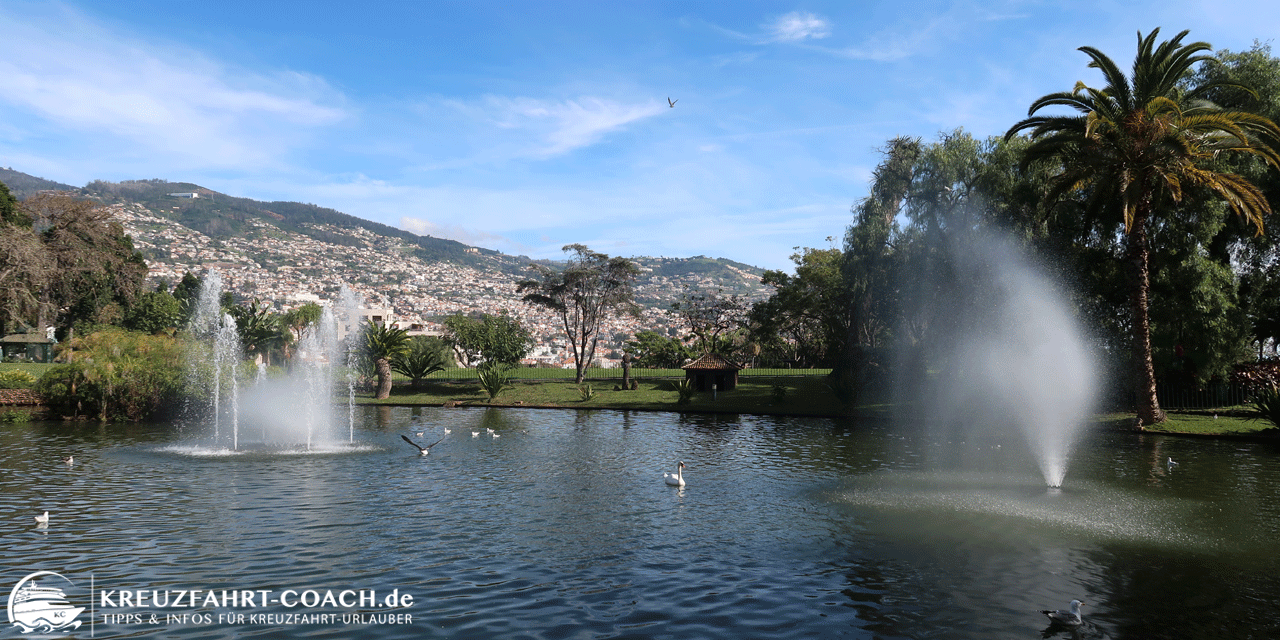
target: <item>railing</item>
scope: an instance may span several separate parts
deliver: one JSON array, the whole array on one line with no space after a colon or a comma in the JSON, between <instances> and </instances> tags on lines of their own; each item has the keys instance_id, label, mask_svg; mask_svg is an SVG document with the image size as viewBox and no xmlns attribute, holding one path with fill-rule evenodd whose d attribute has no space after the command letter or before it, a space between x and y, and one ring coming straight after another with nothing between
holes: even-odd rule
<instances>
[{"instance_id":1,"label":"railing","mask_svg":"<svg viewBox=\"0 0 1280 640\"><path fill-rule=\"evenodd\" d=\"M573 380L575 376L575 369L518 367L511 370L511 379L522 380ZM830 373L830 369L748 368L738 373L742 377L824 376ZM450 368L432 374L426 379L458 381L479 379L475 368ZM665 378L684 378L685 372L681 369L661 369L631 368L631 377L640 379ZM585 371L585 380L621 380L623 376L623 368L601 368L591 367ZM393 373L393 382L403 382L409 379L405 376Z\"/></svg>"},{"instance_id":2,"label":"railing","mask_svg":"<svg viewBox=\"0 0 1280 640\"><path fill-rule=\"evenodd\" d=\"M1157 385L1157 397L1162 409L1171 410L1204 410L1238 408L1245 407L1249 404L1250 394L1244 388L1237 385L1224 383L1212 383L1193 386L1162 383Z\"/></svg>"}]
</instances>

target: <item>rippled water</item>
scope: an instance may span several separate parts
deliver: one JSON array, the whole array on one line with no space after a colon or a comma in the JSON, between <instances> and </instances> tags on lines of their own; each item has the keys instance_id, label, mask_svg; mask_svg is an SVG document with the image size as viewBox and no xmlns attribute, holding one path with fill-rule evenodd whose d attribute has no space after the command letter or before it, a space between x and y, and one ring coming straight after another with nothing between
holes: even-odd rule
<instances>
[{"instance_id":1,"label":"rippled water","mask_svg":"<svg viewBox=\"0 0 1280 640\"><path fill-rule=\"evenodd\" d=\"M56 571L70 603L88 607L74 636L234 637L663 638L1038 638L1047 625L1036 609L1065 606L1073 597L1087 601L1083 638L1259 638L1280 636L1273 606L1280 598L1280 452L1270 445L1115 434L1092 435L1076 453L1062 491L1050 492L1018 442L952 441L875 424L819 419L493 409L383 408L362 409L354 446L316 453L208 451L164 426L39 423L0 426L0 594L34 571ZM413 597L409 606L259 606L119 607L118 590L191 591L362 591ZM398 438L424 429L420 442L438 439L447 425L454 432L423 458ZM360 614L355 618L249 621L249 614ZM688 487L668 487L661 478L683 459ZM47 509L51 524L39 528L31 517ZM0 637L21 637L16 627L1 627ZM142 620L102 617L137 612ZM103 609L101 592L117 596Z\"/></svg>"}]
</instances>

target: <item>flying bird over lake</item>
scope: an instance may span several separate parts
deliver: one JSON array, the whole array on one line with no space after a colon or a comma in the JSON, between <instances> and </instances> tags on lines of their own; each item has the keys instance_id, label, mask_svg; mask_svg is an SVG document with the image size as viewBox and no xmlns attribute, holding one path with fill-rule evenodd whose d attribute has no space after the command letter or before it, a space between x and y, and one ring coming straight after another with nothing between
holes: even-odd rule
<instances>
[{"instance_id":1,"label":"flying bird over lake","mask_svg":"<svg viewBox=\"0 0 1280 640\"><path fill-rule=\"evenodd\" d=\"M441 442L443 438L425 447L417 444L406 436L402 434L402 439L419 450L421 456L425 456L429 455L430 449Z\"/></svg>"},{"instance_id":2,"label":"flying bird over lake","mask_svg":"<svg viewBox=\"0 0 1280 640\"><path fill-rule=\"evenodd\" d=\"M1072 600L1070 604L1070 610L1040 610L1039 612L1047 616L1052 623L1072 627L1079 626L1082 622L1080 611L1080 607L1086 603L1079 600Z\"/></svg>"},{"instance_id":3,"label":"flying bird over lake","mask_svg":"<svg viewBox=\"0 0 1280 640\"><path fill-rule=\"evenodd\" d=\"M674 104L679 101L677 100L679 99L673 100L668 97L669 107L674 108Z\"/></svg>"}]
</instances>

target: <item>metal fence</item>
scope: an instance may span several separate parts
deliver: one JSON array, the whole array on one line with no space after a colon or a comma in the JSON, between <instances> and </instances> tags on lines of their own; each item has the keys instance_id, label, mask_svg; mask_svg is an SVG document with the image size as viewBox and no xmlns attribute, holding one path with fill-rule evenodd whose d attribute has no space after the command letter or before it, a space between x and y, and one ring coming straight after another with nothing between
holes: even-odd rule
<instances>
[{"instance_id":1,"label":"metal fence","mask_svg":"<svg viewBox=\"0 0 1280 640\"><path fill-rule=\"evenodd\" d=\"M1250 393L1241 386L1227 383L1213 383L1195 386L1162 383L1157 385L1157 397L1162 409L1171 410L1201 410L1239 408L1248 405L1250 401Z\"/></svg>"},{"instance_id":2,"label":"metal fence","mask_svg":"<svg viewBox=\"0 0 1280 640\"><path fill-rule=\"evenodd\" d=\"M575 376L575 369L521 367L512 369L511 374L512 379L521 380L573 380ZM748 368L738 372L741 377L823 376L830 374L831 369L765 368ZM455 381L474 380L479 379L475 368L450 368L432 374L426 379ZM631 377L640 379L665 378L684 378L685 372L681 369L652 369L632 368ZM586 369L585 380L621 380L623 376L622 368L592 368ZM393 382L403 382L409 379L401 374L393 374Z\"/></svg>"}]
</instances>

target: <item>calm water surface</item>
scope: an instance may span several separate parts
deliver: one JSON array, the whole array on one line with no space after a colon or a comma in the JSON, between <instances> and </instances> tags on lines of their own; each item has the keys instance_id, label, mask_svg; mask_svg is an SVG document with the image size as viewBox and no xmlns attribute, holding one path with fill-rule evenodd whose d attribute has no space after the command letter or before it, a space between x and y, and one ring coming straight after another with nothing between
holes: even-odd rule
<instances>
[{"instance_id":1,"label":"calm water surface","mask_svg":"<svg viewBox=\"0 0 1280 640\"><path fill-rule=\"evenodd\" d=\"M355 448L338 452L215 455L165 426L39 423L0 426L0 595L34 571L56 571L70 603L88 607L72 637L543 638L1041 638L1048 625L1036 611L1084 599L1087 624L1075 634L1048 629L1050 636L1102 638L1280 638L1280 451L1274 445L1093 433L1077 448L1062 491L1049 492L1019 441L916 433L877 424L837 420L498 409L383 408L360 409ZM373 590L378 606L246 606L100 607L102 591L192 589L284 592ZM428 443L453 430L426 458L398 438L423 429ZM250 621L249 614L334 614L334 619ZM660 476L685 460L686 489L667 487ZM413 597L410 606L388 610L381 601L393 592ZM32 518L47 509L52 522L39 528ZM4 625L0 638L31 637ZM107 620L104 613L141 615Z\"/></svg>"}]
</instances>

